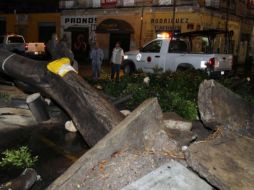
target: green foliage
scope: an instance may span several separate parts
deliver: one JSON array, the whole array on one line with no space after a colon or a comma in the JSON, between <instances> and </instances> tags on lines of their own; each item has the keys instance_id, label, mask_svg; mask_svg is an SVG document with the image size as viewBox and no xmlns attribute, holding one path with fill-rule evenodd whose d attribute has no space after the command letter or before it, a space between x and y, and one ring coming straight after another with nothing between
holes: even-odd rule
<instances>
[{"instance_id":1,"label":"green foliage","mask_svg":"<svg viewBox=\"0 0 254 190\"><path fill-rule=\"evenodd\" d=\"M138 75L134 75L130 77L124 76L119 83L111 81L106 80L102 80L99 82L103 87L105 93L115 97L119 97L127 95L132 93L132 99L126 102L123 106L124 108L132 110L134 109L146 99L153 97L157 97L163 112L172 111L176 112L183 117L192 120L197 119L198 115L197 106L197 95L199 84L203 81L206 76L202 72L198 71L186 71L182 72L168 73L161 74L157 73L148 75L143 73ZM150 77L150 81L149 85L145 84L143 81L146 76Z\"/></svg>"},{"instance_id":2,"label":"green foliage","mask_svg":"<svg viewBox=\"0 0 254 190\"><path fill-rule=\"evenodd\" d=\"M199 86L204 79L208 79L208 76L203 71L195 70L187 70L185 71L175 72L173 73L169 72L161 74L160 75L158 71L154 74L147 74L141 73L134 75L130 77L126 76L122 77L119 83L107 79L105 80L100 80L98 83L103 86L104 92L109 95L116 97L120 97L132 94L132 99L124 103L121 107L132 110L142 103L145 99L152 97L157 97L163 112L170 112L172 111L187 119L194 120L198 118L198 113L197 98ZM254 103L254 86L252 80L241 83L237 88L232 90L240 95L248 101ZM233 76L225 76L222 78L220 78L218 82L222 83L225 87L231 88L235 82L239 82L240 79ZM148 76L150 78L150 82L148 86L143 82L144 78Z\"/></svg>"},{"instance_id":3,"label":"green foliage","mask_svg":"<svg viewBox=\"0 0 254 190\"><path fill-rule=\"evenodd\" d=\"M3 156L0 162L0 167L10 167L25 168L33 166L38 160L38 156L32 156L30 151L29 151L28 147L24 146L23 146L18 149L9 150L7 149L6 151L2 152L2 156Z\"/></svg>"}]
</instances>

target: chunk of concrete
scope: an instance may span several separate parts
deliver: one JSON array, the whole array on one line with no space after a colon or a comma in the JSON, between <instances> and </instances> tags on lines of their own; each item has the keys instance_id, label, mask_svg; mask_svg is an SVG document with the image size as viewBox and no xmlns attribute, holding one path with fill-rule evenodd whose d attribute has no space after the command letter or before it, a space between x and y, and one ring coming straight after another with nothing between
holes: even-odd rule
<instances>
[{"instance_id":1,"label":"chunk of concrete","mask_svg":"<svg viewBox=\"0 0 254 190\"><path fill-rule=\"evenodd\" d=\"M220 126L226 130L233 130L238 132L242 134L253 136L254 134L254 108L251 104L247 102L241 97L217 82L213 80L205 80L200 86L198 96L198 104L200 115L202 120L206 125L211 127L214 126Z\"/></svg>"},{"instance_id":2,"label":"chunk of concrete","mask_svg":"<svg viewBox=\"0 0 254 190\"><path fill-rule=\"evenodd\" d=\"M34 118L32 114L29 110L19 108L15 108L4 107L0 108L0 121L3 123L16 125L25 126L31 126L37 124L37 123Z\"/></svg>"},{"instance_id":3,"label":"chunk of concrete","mask_svg":"<svg viewBox=\"0 0 254 190\"><path fill-rule=\"evenodd\" d=\"M188 165L201 176L207 180L211 184L221 190L248 190L253 189L254 185L254 147L254 139L249 138L246 136L242 136L234 134L229 134L225 135L221 135L220 137L215 138L215 136L210 137L210 140L202 141L198 143L195 143L190 146L185 153Z\"/></svg>"},{"instance_id":4,"label":"chunk of concrete","mask_svg":"<svg viewBox=\"0 0 254 190\"><path fill-rule=\"evenodd\" d=\"M181 117L175 113L173 112L165 112L167 113L163 113L163 119L164 125L166 128L179 130L182 131L190 131L192 127L192 122L186 120Z\"/></svg>"},{"instance_id":5,"label":"chunk of concrete","mask_svg":"<svg viewBox=\"0 0 254 190\"><path fill-rule=\"evenodd\" d=\"M163 162L161 161L171 158L168 154L177 155L175 142L170 140L165 132L161 128L162 116L162 112L157 100L158 99L148 99L136 109L117 126L113 129L91 149L87 152L76 162L61 176L52 183L48 188L48 190L73 190L78 188L85 189L100 190L102 186L104 190L117 190L145 175L154 169L155 166L159 167ZM124 167L131 165L143 166L141 167L134 167L140 169L130 169L126 173ZM123 152L121 156L114 160L115 157ZM113 170L106 170L106 168L111 166ZM138 171L138 174L134 173ZM88 176L93 176L92 178Z\"/></svg>"},{"instance_id":6,"label":"chunk of concrete","mask_svg":"<svg viewBox=\"0 0 254 190\"><path fill-rule=\"evenodd\" d=\"M181 164L173 160L170 161L170 162L166 164L151 172L145 176L129 185L121 189L122 190L170 190L168 189L177 190L212 190L213 188L202 179L200 178Z\"/></svg>"},{"instance_id":7,"label":"chunk of concrete","mask_svg":"<svg viewBox=\"0 0 254 190\"><path fill-rule=\"evenodd\" d=\"M33 185L36 182L37 178L37 173L34 169L30 168L28 168L24 170L21 175L17 177L17 178L7 182L6 184L0 185L0 190L29 190Z\"/></svg>"}]
</instances>

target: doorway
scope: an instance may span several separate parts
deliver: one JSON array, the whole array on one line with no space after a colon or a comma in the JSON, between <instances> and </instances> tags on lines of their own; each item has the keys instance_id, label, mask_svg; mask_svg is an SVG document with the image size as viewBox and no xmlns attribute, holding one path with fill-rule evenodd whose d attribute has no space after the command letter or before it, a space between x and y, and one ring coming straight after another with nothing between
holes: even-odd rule
<instances>
[{"instance_id":1,"label":"doorway","mask_svg":"<svg viewBox=\"0 0 254 190\"><path fill-rule=\"evenodd\" d=\"M39 33L39 42L43 42L46 43L52 38L52 34L56 33L56 24L54 23L39 23L38 27Z\"/></svg>"},{"instance_id":2,"label":"doorway","mask_svg":"<svg viewBox=\"0 0 254 190\"><path fill-rule=\"evenodd\" d=\"M89 62L89 53L90 49L89 40L89 29L87 28L83 28L83 27L81 28L73 28L73 30L71 30L72 36L72 50L74 54L76 60L81 61Z\"/></svg>"},{"instance_id":3,"label":"doorway","mask_svg":"<svg viewBox=\"0 0 254 190\"><path fill-rule=\"evenodd\" d=\"M115 46L116 42L120 42L122 49L123 47L124 52L126 52L130 50L130 44L131 34L129 33L110 33L110 37L109 58L111 58L112 51Z\"/></svg>"}]
</instances>

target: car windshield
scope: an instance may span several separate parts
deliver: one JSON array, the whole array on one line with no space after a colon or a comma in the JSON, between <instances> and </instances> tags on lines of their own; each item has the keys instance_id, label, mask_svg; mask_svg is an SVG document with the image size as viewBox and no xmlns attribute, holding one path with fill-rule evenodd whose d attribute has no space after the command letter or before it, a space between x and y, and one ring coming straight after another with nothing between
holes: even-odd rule
<instances>
[{"instance_id":1,"label":"car windshield","mask_svg":"<svg viewBox=\"0 0 254 190\"><path fill-rule=\"evenodd\" d=\"M24 39L22 37L18 36L11 36L8 38L8 42L11 43L24 43Z\"/></svg>"}]
</instances>

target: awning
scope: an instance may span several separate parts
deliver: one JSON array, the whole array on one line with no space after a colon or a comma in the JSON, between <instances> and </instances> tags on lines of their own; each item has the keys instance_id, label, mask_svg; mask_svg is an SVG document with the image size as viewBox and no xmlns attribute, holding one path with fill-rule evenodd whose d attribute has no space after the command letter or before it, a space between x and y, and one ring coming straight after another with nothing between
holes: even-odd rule
<instances>
[{"instance_id":1,"label":"awning","mask_svg":"<svg viewBox=\"0 0 254 190\"><path fill-rule=\"evenodd\" d=\"M127 33L133 33L134 31L132 26L127 22L123 20L111 19L107 19L103 21L97 26L96 32L99 33L112 33L116 32Z\"/></svg>"}]
</instances>

